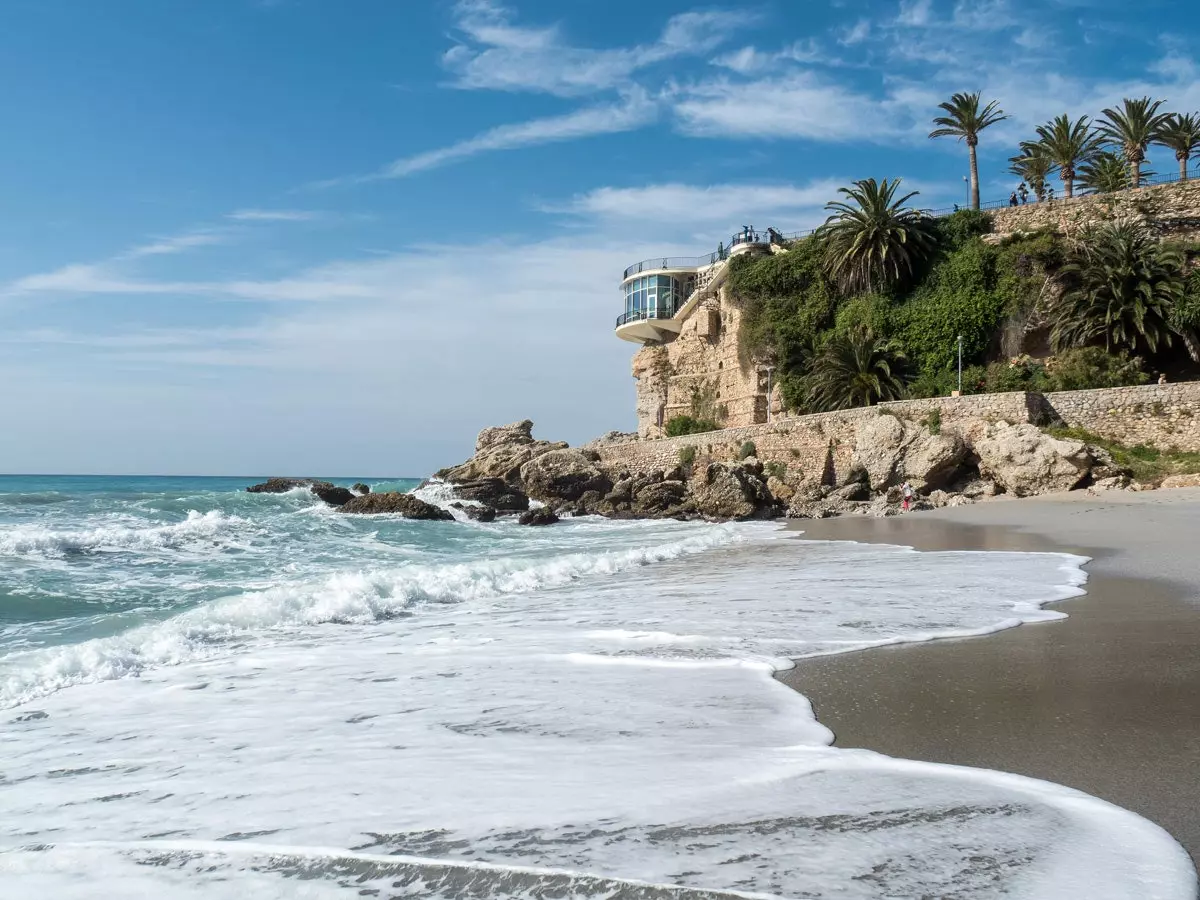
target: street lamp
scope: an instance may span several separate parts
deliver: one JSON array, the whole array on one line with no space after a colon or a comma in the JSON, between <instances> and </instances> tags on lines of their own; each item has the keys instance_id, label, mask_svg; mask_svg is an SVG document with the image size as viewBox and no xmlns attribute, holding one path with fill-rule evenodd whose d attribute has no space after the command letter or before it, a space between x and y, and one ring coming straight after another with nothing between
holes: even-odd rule
<instances>
[{"instance_id":1,"label":"street lamp","mask_svg":"<svg viewBox=\"0 0 1200 900\"><path fill-rule=\"evenodd\" d=\"M772 406L771 402L772 388L772 380L773 366L766 367L767 377L767 392L766 396L767 402L767 423L772 422Z\"/></svg>"},{"instance_id":2,"label":"street lamp","mask_svg":"<svg viewBox=\"0 0 1200 900\"><path fill-rule=\"evenodd\" d=\"M962 394L962 360L963 338L961 334L957 338L958 360L958 393L960 397Z\"/></svg>"},{"instance_id":3,"label":"street lamp","mask_svg":"<svg viewBox=\"0 0 1200 900\"><path fill-rule=\"evenodd\" d=\"M972 197L970 189L970 184L968 176L963 175L962 179L964 183L967 187L967 193L968 197L966 207L968 208L972 208Z\"/></svg>"}]
</instances>

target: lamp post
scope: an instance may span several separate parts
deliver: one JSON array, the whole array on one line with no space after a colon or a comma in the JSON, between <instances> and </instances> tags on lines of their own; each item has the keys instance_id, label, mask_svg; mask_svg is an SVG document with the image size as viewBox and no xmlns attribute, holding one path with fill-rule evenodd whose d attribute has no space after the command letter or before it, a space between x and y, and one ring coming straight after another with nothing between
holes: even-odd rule
<instances>
[{"instance_id":1,"label":"lamp post","mask_svg":"<svg viewBox=\"0 0 1200 900\"><path fill-rule=\"evenodd\" d=\"M972 197L970 188L970 184L968 176L963 175L962 178L963 181L966 186L968 199L967 200L966 208L972 208Z\"/></svg>"},{"instance_id":2,"label":"lamp post","mask_svg":"<svg viewBox=\"0 0 1200 900\"><path fill-rule=\"evenodd\" d=\"M962 360L963 338L961 334L957 338L958 362L958 393L961 397L962 391Z\"/></svg>"},{"instance_id":3,"label":"lamp post","mask_svg":"<svg viewBox=\"0 0 1200 900\"><path fill-rule=\"evenodd\" d=\"M772 380L773 366L766 367L767 375L767 391L766 395L767 405L767 423L772 422L772 405L771 401L772 391Z\"/></svg>"}]
</instances>

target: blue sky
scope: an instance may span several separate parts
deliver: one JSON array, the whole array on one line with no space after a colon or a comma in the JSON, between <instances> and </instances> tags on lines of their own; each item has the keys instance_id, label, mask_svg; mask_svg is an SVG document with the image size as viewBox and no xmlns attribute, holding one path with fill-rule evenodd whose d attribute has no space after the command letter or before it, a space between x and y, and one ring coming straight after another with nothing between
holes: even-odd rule
<instances>
[{"instance_id":1,"label":"blue sky","mask_svg":"<svg viewBox=\"0 0 1200 900\"><path fill-rule=\"evenodd\" d=\"M0 225L0 376L6 386L0 472L420 474L465 457L479 428L530 416L543 436L578 443L612 428L633 428L632 346L613 337L621 269L644 256L706 253L744 223L794 232L819 223L838 186L858 177L902 177L928 207L964 200L965 151L958 143L926 139L937 103L956 90L983 90L1013 117L985 134L980 150L984 199L1005 197L1014 185L1004 162L1033 127L1062 112L1095 114L1125 96L1155 95L1182 112L1200 109L1200 22L1189 4L1003 0L801 3L796 0L697 6L682 2L500 0L6 0L0 15L3 209ZM1172 172L1174 160L1155 150L1152 168Z\"/></svg>"}]
</instances>

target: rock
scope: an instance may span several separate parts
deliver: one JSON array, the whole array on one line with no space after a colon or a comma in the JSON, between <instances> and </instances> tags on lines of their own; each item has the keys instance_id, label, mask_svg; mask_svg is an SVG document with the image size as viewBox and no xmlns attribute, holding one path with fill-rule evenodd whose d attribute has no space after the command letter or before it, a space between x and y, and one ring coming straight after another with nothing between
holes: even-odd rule
<instances>
[{"instance_id":1,"label":"rock","mask_svg":"<svg viewBox=\"0 0 1200 900\"><path fill-rule=\"evenodd\" d=\"M509 425L486 428L479 433L474 456L460 465L443 470L437 474L446 481L456 484L497 477L513 486L519 486L519 474L521 467L535 457L545 452L566 448L568 444L535 440L532 436L533 423L527 420Z\"/></svg>"},{"instance_id":2,"label":"rock","mask_svg":"<svg viewBox=\"0 0 1200 900\"><path fill-rule=\"evenodd\" d=\"M1125 490L1129 489L1132 483L1132 479L1127 475L1122 474L1108 477L1094 481L1087 489L1089 493L1098 494L1113 490Z\"/></svg>"},{"instance_id":3,"label":"rock","mask_svg":"<svg viewBox=\"0 0 1200 900\"><path fill-rule=\"evenodd\" d=\"M1160 484L1161 489L1193 488L1200 487L1200 474L1184 474L1180 475L1174 475L1166 477Z\"/></svg>"},{"instance_id":4,"label":"rock","mask_svg":"<svg viewBox=\"0 0 1200 900\"><path fill-rule=\"evenodd\" d=\"M784 503L789 503L797 493L797 489L787 482L775 476L772 476L767 479L767 488L773 497Z\"/></svg>"},{"instance_id":5,"label":"rock","mask_svg":"<svg viewBox=\"0 0 1200 900\"><path fill-rule=\"evenodd\" d=\"M904 422L891 414L879 414L860 425L856 431L852 470L862 470L873 492L908 481L917 492L923 493L948 486L960 473L968 454L968 447L957 433L930 434L924 427Z\"/></svg>"},{"instance_id":6,"label":"rock","mask_svg":"<svg viewBox=\"0 0 1200 900\"><path fill-rule=\"evenodd\" d=\"M687 502L687 485L681 481L659 480L640 485L632 496L631 510L635 515L655 518L670 517L684 514L690 510L690 506Z\"/></svg>"},{"instance_id":7,"label":"rock","mask_svg":"<svg viewBox=\"0 0 1200 900\"><path fill-rule=\"evenodd\" d=\"M310 487L313 483L313 479L281 478L276 477L247 488L247 492L254 493L284 493L300 487Z\"/></svg>"},{"instance_id":8,"label":"rock","mask_svg":"<svg viewBox=\"0 0 1200 900\"><path fill-rule=\"evenodd\" d=\"M587 491L596 491L603 495L611 490L612 482L579 450L555 449L541 454L531 459L520 467L520 480L527 494L533 498L549 504L577 500Z\"/></svg>"},{"instance_id":9,"label":"rock","mask_svg":"<svg viewBox=\"0 0 1200 900\"><path fill-rule=\"evenodd\" d=\"M861 482L852 482L841 487L829 491L826 499L834 502L855 501L865 501L871 498L871 490L867 483Z\"/></svg>"},{"instance_id":10,"label":"rock","mask_svg":"<svg viewBox=\"0 0 1200 900\"><path fill-rule=\"evenodd\" d=\"M453 515L446 510L428 503L410 494L395 492L373 493L352 499L340 507L343 513L372 514L394 514L416 520L444 520L453 521Z\"/></svg>"},{"instance_id":11,"label":"rock","mask_svg":"<svg viewBox=\"0 0 1200 900\"><path fill-rule=\"evenodd\" d=\"M512 485L500 478L484 478L476 480L452 484L454 495L463 500L474 501L493 508L499 512L522 512L529 509L529 498L521 489Z\"/></svg>"},{"instance_id":12,"label":"rock","mask_svg":"<svg viewBox=\"0 0 1200 900\"><path fill-rule=\"evenodd\" d=\"M984 477L993 479L1003 490L1018 497L1074 489L1088 476L1096 459L1083 441L1056 439L1027 424L1012 425L1001 422L989 426L983 436L976 440L974 449L979 458L979 471Z\"/></svg>"},{"instance_id":13,"label":"rock","mask_svg":"<svg viewBox=\"0 0 1200 900\"><path fill-rule=\"evenodd\" d=\"M750 456L740 461L739 465L747 472L757 477L762 477L764 466L756 456Z\"/></svg>"},{"instance_id":14,"label":"rock","mask_svg":"<svg viewBox=\"0 0 1200 900\"><path fill-rule=\"evenodd\" d=\"M949 505L950 494L943 490L938 489L933 491L929 494L927 499L930 505L936 509L943 508Z\"/></svg>"},{"instance_id":15,"label":"rock","mask_svg":"<svg viewBox=\"0 0 1200 900\"><path fill-rule=\"evenodd\" d=\"M353 499L357 496L347 488L336 486L327 482L314 482L309 489L321 500L332 505L341 506Z\"/></svg>"},{"instance_id":16,"label":"rock","mask_svg":"<svg viewBox=\"0 0 1200 900\"><path fill-rule=\"evenodd\" d=\"M706 468L703 478L696 479L691 483L690 500L697 513L705 517L723 520L768 517L776 513L775 502L765 484L756 476L738 464L713 463Z\"/></svg>"},{"instance_id":17,"label":"rock","mask_svg":"<svg viewBox=\"0 0 1200 900\"><path fill-rule=\"evenodd\" d=\"M631 477L625 477L617 481L610 492L603 498L608 502L616 504L630 502L633 497L633 491L634 479Z\"/></svg>"},{"instance_id":18,"label":"rock","mask_svg":"<svg viewBox=\"0 0 1200 900\"><path fill-rule=\"evenodd\" d=\"M497 516L497 510L489 506L475 505L471 505L460 502L451 502L449 506L462 512L468 518L472 520L487 523L494 522Z\"/></svg>"},{"instance_id":19,"label":"rock","mask_svg":"<svg viewBox=\"0 0 1200 900\"><path fill-rule=\"evenodd\" d=\"M520 525L529 526L544 526L554 524L561 521L555 512L548 507L543 506L529 510L521 514L518 521Z\"/></svg>"},{"instance_id":20,"label":"rock","mask_svg":"<svg viewBox=\"0 0 1200 900\"><path fill-rule=\"evenodd\" d=\"M971 500L975 500L987 497L995 496L998 492L997 486L993 481L981 479L974 479L962 485L956 489L958 494Z\"/></svg>"},{"instance_id":21,"label":"rock","mask_svg":"<svg viewBox=\"0 0 1200 900\"><path fill-rule=\"evenodd\" d=\"M359 495L369 494L371 491L370 486L364 483L359 482L354 484L351 488L352 491Z\"/></svg>"}]
</instances>

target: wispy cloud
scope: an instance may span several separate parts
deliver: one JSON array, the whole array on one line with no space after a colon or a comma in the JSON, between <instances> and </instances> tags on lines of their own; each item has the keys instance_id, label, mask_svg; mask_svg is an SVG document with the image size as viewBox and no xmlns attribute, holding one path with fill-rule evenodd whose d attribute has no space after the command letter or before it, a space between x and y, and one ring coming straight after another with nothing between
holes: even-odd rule
<instances>
[{"instance_id":1,"label":"wispy cloud","mask_svg":"<svg viewBox=\"0 0 1200 900\"><path fill-rule=\"evenodd\" d=\"M122 255L126 258L133 258L179 254L193 249L223 243L229 235L218 230L210 229L187 231L182 234L156 239L149 243L132 248Z\"/></svg>"},{"instance_id":2,"label":"wispy cloud","mask_svg":"<svg viewBox=\"0 0 1200 900\"><path fill-rule=\"evenodd\" d=\"M319 218L321 214L314 211L296 210L241 209L225 216L230 220L242 222L295 222L312 221Z\"/></svg>"},{"instance_id":3,"label":"wispy cloud","mask_svg":"<svg viewBox=\"0 0 1200 900\"><path fill-rule=\"evenodd\" d=\"M669 18L656 42L596 50L570 44L559 26L533 27L516 25L513 10L492 0L466 0L455 7L457 29L464 40L443 55L443 65L456 76L456 88L540 92L563 96L577 96L629 86L636 71L680 56L705 54L721 44L734 29L744 26L755 17L742 11L734 13L716 10L686 12Z\"/></svg>"}]
</instances>

